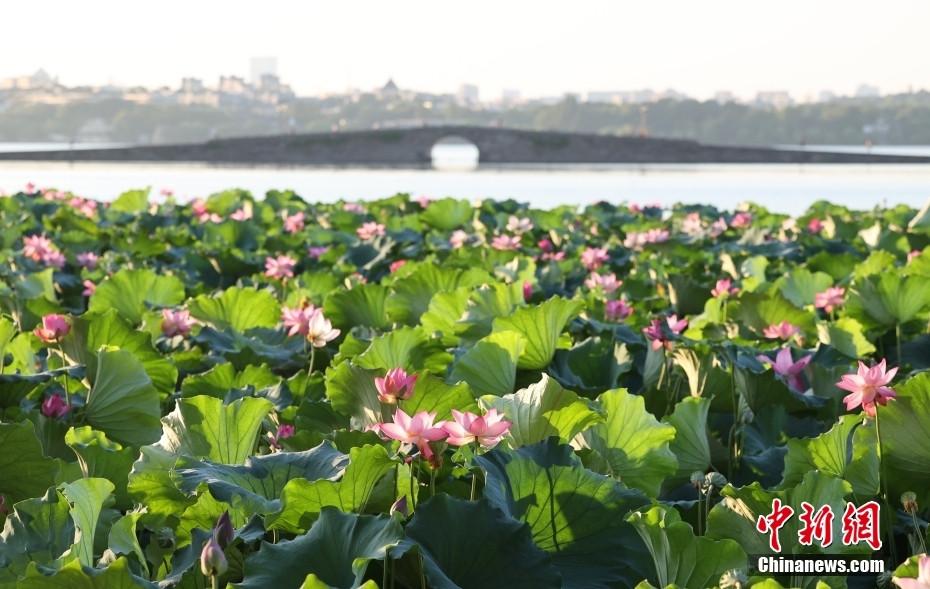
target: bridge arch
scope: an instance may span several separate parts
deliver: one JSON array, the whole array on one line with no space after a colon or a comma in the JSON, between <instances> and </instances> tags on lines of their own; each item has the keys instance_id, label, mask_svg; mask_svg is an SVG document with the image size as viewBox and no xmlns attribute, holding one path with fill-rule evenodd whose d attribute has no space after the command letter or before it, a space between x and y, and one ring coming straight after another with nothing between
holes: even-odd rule
<instances>
[{"instance_id":1,"label":"bridge arch","mask_svg":"<svg viewBox=\"0 0 930 589\"><path fill-rule=\"evenodd\" d=\"M459 134L444 135L434 142L430 150L430 157L433 168L440 170L451 170L455 171L472 170L478 167L481 152L475 142Z\"/></svg>"}]
</instances>

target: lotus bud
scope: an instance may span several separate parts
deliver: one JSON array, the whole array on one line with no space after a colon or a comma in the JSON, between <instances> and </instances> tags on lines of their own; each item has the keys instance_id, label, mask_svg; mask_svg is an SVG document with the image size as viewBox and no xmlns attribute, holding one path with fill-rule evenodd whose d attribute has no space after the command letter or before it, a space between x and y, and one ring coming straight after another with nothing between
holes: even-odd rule
<instances>
[{"instance_id":1,"label":"lotus bud","mask_svg":"<svg viewBox=\"0 0 930 589\"><path fill-rule=\"evenodd\" d=\"M699 490L703 488L704 481L705 477L705 473L701 471L695 471L691 474L690 481L694 488Z\"/></svg>"},{"instance_id":2,"label":"lotus bud","mask_svg":"<svg viewBox=\"0 0 930 589\"><path fill-rule=\"evenodd\" d=\"M204 546L201 555L201 570L205 576L212 579L215 576L219 576L225 573L228 568L228 563L224 553L215 539L211 537Z\"/></svg>"},{"instance_id":3,"label":"lotus bud","mask_svg":"<svg viewBox=\"0 0 930 589\"><path fill-rule=\"evenodd\" d=\"M166 526L159 529L156 534L156 539L160 548L167 550L172 549L176 544L176 539L174 531L172 528Z\"/></svg>"},{"instance_id":4,"label":"lotus bud","mask_svg":"<svg viewBox=\"0 0 930 589\"><path fill-rule=\"evenodd\" d=\"M901 497L901 501L904 509L908 514L912 515L916 514L919 509L916 499L917 499L915 492L905 492Z\"/></svg>"},{"instance_id":5,"label":"lotus bud","mask_svg":"<svg viewBox=\"0 0 930 589\"><path fill-rule=\"evenodd\" d=\"M749 580L745 572L739 569L732 569L721 576L719 583L720 589L740 589L749 582Z\"/></svg>"},{"instance_id":6,"label":"lotus bud","mask_svg":"<svg viewBox=\"0 0 930 589\"><path fill-rule=\"evenodd\" d=\"M219 518L213 532L213 537L222 549L224 549L231 543L234 538L235 532L227 509Z\"/></svg>"},{"instance_id":7,"label":"lotus bud","mask_svg":"<svg viewBox=\"0 0 930 589\"><path fill-rule=\"evenodd\" d=\"M389 512L392 516L395 513L399 513L406 519L408 516L408 507L407 496L405 495L395 501L391 507Z\"/></svg>"}]
</instances>

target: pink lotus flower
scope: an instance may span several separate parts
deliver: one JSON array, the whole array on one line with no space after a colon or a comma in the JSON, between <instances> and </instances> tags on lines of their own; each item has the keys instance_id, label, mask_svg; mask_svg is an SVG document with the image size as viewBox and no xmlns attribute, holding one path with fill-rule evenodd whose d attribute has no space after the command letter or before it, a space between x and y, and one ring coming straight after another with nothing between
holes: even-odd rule
<instances>
[{"instance_id":1,"label":"pink lotus flower","mask_svg":"<svg viewBox=\"0 0 930 589\"><path fill-rule=\"evenodd\" d=\"M82 252L77 254L76 255L76 261L80 267L92 271L96 270L99 259L98 255L92 252Z\"/></svg>"},{"instance_id":2,"label":"pink lotus flower","mask_svg":"<svg viewBox=\"0 0 930 589\"><path fill-rule=\"evenodd\" d=\"M645 239L647 243L663 243L667 241L670 237L670 232L667 230L656 228L652 228L654 229L650 229L646 232Z\"/></svg>"},{"instance_id":3,"label":"pink lotus flower","mask_svg":"<svg viewBox=\"0 0 930 589\"><path fill-rule=\"evenodd\" d=\"M629 249L637 250L641 250L647 242L647 234L639 232L628 232L623 242L623 246Z\"/></svg>"},{"instance_id":4,"label":"pink lotus flower","mask_svg":"<svg viewBox=\"0 0 930 589\"><path fill-rule=\"evenodd\" d=\"M297 308L293 309L286 307L282 307L282 314L281 316L284 326L289 329L288 336L293 336L297 334L307 336L309 332L310 324L313 315L319 311L312 304L306 308Z\"/></svg>"},{"instance_id":5,"label":"pink lotus flower","mask_svg":"<svg viewBox=\"0 0 930 589\"><path fill-rule=\"evenodd\" d=\"M165 197L170 197L174 195L174 190L172 189L166 188L162 188L160 191L160 196Z\"/></svg>"},{"instance_id":6,"label":"pink lotus flower","mask_svg":"<svg viewBox=\"0 0 930 589\"><path fill-rule=\"evenodd\" d=\"M281 424L274 435L269 434L271 446L277 449L281 448L280 440L295 436L295 429L293 425Z\"/></svg>"},{"instance_id":7,"label":"pink lotus flower","mask_svg":"<svg viewBox=\"0 0 930 589\"><path fill-rule=\"evenodd\" d=\"M339 336L341 330L333 328L330 320L326 319L323 315L322 310L318 309L311 317L308 327L308 332L306 336L311 343L313 347L320 348L325 347L327 343Z\"/></svg>"},{"instance_id":8,"label":"pink lotus flower","mask_svg":"<svg viewBox=\"0 0 930 589\"><path fill-rule=\"evenodd\" d=\"M612 301L607 301L605 307L605 319L609 321L617 322L624 321L633 312L633 308L624 301L622 300L614 300Z\"/></svg>"},{"instance_id":9,"label":"pink lotus flower","mask_svg":"<svg viewBox=\"0 0 930 589\"><path fill-rule=\"evenodd\" d=\"M411 417L401 409L397 408L393 416L393 423L384 423L380 425L381 432L390 438L406 444L412 444L418 447L424 458L431 459L433 452L428 442L442 440L448 435L443 428L444 423L440 422L434 426L433 422L436 416L435 412L430 413L424 410Z\"/></svg>"},{"instance_id":10,"label":"pink lotus flower","mask_svg":"<svg viewBox=\"0 0 930 589\"><path fill-rule=\"evenodd\" d=\"M547 252L551 252L555 249L552 242L549 237L544 237L538 241L537 245L542 251Z\"/></svg>"},{"instance_id":11,"label":"pink lotus flower","mask_svg":"<svg viewBox=\"0 0 930 589\"><path fill-rule=\"evenodd\" d=\"M565 259L565 251L560 251L558 252L546 252L541 255L542 260L561 261Z\"/></svg>"},{"instance_id":12,"label":"pink lotus flower","mask_svg":"<svg viewBox=\"0 0 930 589\"><path fill-rule=\"evenodd\" d=\"M357 214L365 214L366 210L360 203L350 202L343 205L343 211L350 212Z\"/></svg>"},{"instance_id":13,"label":"pink lotus flower","mask_svg":"<svg viewBox=\"0 0 930 589\"><path fill-rule=\"evenodd\" d=\"M361 227L357 228L356 232L359 239L369 239L375 236L380 236L385 234L385 225L375 222L365 222Z\"/></svg>"},{"instance_id":14,"label":"pink lotus flower","mask_svg":"<svg viewBox=\"0 0 930 589\"><path fill-rule=\"evenodd\" d=\"M461 230L455 230L451 235L449 239L449 243L453 249L458 249L464 246L468 239L468 235L465 231Z\"/></svg>"},{"instance_id":15,"label":"pink lotus flower","mask_svg":"<svg viewBox=\"0 0 930 589\"><path fill-rule=\"evenodd\" d=\"M727 222L725 221L723 217L721 217L711 225L710 230L710 235L716 238L727 230L728 226Z\"/></svg>"},{"instance_id":16,"label":"pink lotus flower","mask_svg":"<svg viewBox=\"0 0 930 589\"><path fill-rule=\"evenodd\" d=\"M643 211L643 207L640 205L636 203L631 203L628 207L630 211L636 213L640 213Z\"/></svg>"},{"instance_id":17,"label":"pink lotus flower","mask_svg":"<svg viewBox=\"0 0 930 589\"><path fill-rule=\"evenodd\" d=\"M506 226L506 230L514 233L518 235L532 230L534 226L529 218L519 218L513 215L511 215Z\"/></svg>"},{"instance_id":18,"label":"pink lotus flower","mask_svg":"<svg viewBox=\"0 0 930 589\"><path fill-rule=\"evenodd\" d=\"M184 336L191 331L192 326L196 323L191 319L189 310L184 309L176 312L166 308L162 309L163 321L161 327L162 332L169 338L179 335Z\"/></svg>"},{"instance_id":19,"label":"pink lotus flower","mask_svg":"<svg viewBox=\"0 0 930 589\"><path fill-rule=\"evenodd\" d=\"M193 215L199 218L205 215L209 215L207 208L206 202L201 199L196 199L191 202L191 210Z\"/></svg>"},{"instance_id":20,"label":"pink lotus flower","mask_svg":"<svg viewBox=\"0 0 930 589\"><path fill-rule=\"evenodd\" d=\"M308 254L310 258L318 260L322 255L326 254L329 250L329 246L312 246L308 248Z\"/></svg>"},{"instance_id":21,"label":"pink lotus flower","mask_svg":"<svg viewBox=\"0 0 930 589\"><path fill-rule=\"evenodd\" d=\"M599 287L606 294L612 294L622 285L622 281L618 281L615 274L602 275L592 272L588 279L585 280L584 284L589 288L593 290Z\"/></svg>"},{"instance_id":22,"label":"pink lotus flower","mask_svg":"<svg viewBox=\"0 0 930 589\"><path fill-rule=\"evenodd\" d=\"M823 227L822 223L819 219L815 218L810 220L807 227L810 232L815 233L820 233Z\"/></svg>"},{"instance_id":23,"label":"pink lotus flower","mask_svg":"<svg viewBox=\"0 0 930 589\"><path fill-rule=\"evenodd\" d=\"M752 215L747 212L737 212L734 216L731 222L731 226L735 228L746 228L750 226L752 221Z\"/></svg>"},{"instance_id":24,"label":"pink lotus flower","mask_svg":"<svg viewBox=\"0 0 930 589\"><path fill-rule=\"evenodd\" d=\"M841 287L830 287L825 292L815 294L815 308L822 308L828 313L832 313L835 307L842 305L844 302L845 289Z\"/></svg>"},{"instance_id":25,"label":"pink lotus flower","mask_svg":"<svg viewBox=\"0 0 930 589\"><path fill-rule=\"evenodd\" d=\"M280 279L294 277L293 269L296 265L297 261L287 255L280 255L275 258L267 257L265 265L266 269L264 275L267 277Z\"/></svg>"},{"instance_id":26,"label":"pink lotus flower","mask_svg":"<svg viewBox=\"0 0 930 589\"><path fill-rule=\"evenodd\" d=\"M851 392L843 400L846 404L847 411L851 411L856 407L861 405L866 414L871 417L875 417L876 411L875 403L885 406L889 398L893 398L897 396L896 392L887 386L892 380L898 371L897 367L886 371L886 362L884 358L879 364L871 368L867 368L863 362L859 360L859 366L857 374L842 376L842 380L835 386Z\"/></svg>"},{"instance_id":27,"label":"pink lotus flower","mask_svg":"<svg viewBox=\"0 0 930 589\"><path fill-rule=\"evenodd\" d=\"M662 329L660 319L657 318L652 320L650 326L642 329L642 331L652 343L652 350L658 350L664 346L667 342L665 335Z\"/></svg>"},{"instance_id":28,"label":"pink lotus flower","mask_svg":"<svg viewBox=\"0 0 930 589\"><path fill-rule=\"evenodd\" d=\"M523 287L523 293L524 301L528 301L532 297L533 291L533 285L529 282L523 282L522 289Z\"/></svg>"},{"instance_id":29,"label":"pink lotus flower","mask_svg":"<svg viewBox=\"0 0 930 589\"><path fill-rule=\"evenodd\" d=\"M384 378L374 378L375 386L379 394L378 398L380 402L393 405L400 401L408 400L414 395L414 388L418 377L417 373L407 374L401 367L397 367L388 371Z\"/></svg>"},{"instance_id":30,"label":"pink lotus flower","mask_svg":"<svg viewBox=\"0 0 930 589\"><path fill-rule=\"evenodd\" d=\"M800 374L810 361L812 356L808 355L795 362L792 357L790 348L783 348L778 353L774 362L768 357L760 354L757 358L762 362L770 364L777 375L785 377L790 387L799 393L803 393L805 389L803 381Z\"/></svg>"},{"instance_id":31,"label":"pink lotus flower","mask_svg":"<svg viewBox=\"0 0 930 589\"><path fill-rule=\"evenodd\" d=\"M763 332L766 338L771 339L778 339L787 340L797 333L801 331L800 327L793 325L786 321L782 321L780 324L767 326Z\"/></svg>"},{"instance_id":32,"label":"pink lotus flower","mask_svg":"<svg viewBox=\"0 0 930 589\"><path fill-rule=\"evenodd\" d=\"M666 318L667 325L672 332L678 335L687 327L688 323L688 319L683 319L679 320L677 316L674 314Z\"/></svg>"},{"instance_id":33,"label":"pink lotus flower","mask_svg":"<svg viewBox=\"0 0 930 589\"><path fill-rule=\"evenodd\" d=\"M580 257L580 261L588 270L593 271L598 269L605 263L609 261L610 257L605 248L589 247L583 251Z\"/></svg>"},{"instance_id":34,"label":"pink lotus flower","mask_svg":"<svg viewBox=\"0 0 930 589\"><path fill-rule=\"evenodd\" d=\"M791 231L797 229L797 220L792 217L788 217L782 221L781 226L782 231Z\"/></svg>"},{"instance_id":35,"label":"pink lotus flower","mask_svg":"<svg viewBox=\"0 0 930 589\"><path fill-rule=\"evenodd\" d=\"M41 412L46 418L58 419L67 414L71 408L71 404L65 404L63 398L60 394L56 393L44 400L41 406Z\"/></svg>"},{"instance_id":36,"label":"pink lotus flower","mask_svg":"<svg viewBox=\"0 0 930 589\"><path fill-rule=\"evenodd\" d=\"M390 264L389 269L392 274L395 273L409 261L402 259L394 261Z\"/></svg>"},{"instance_id":37,"label":"pink lotus flower","mask_svg":"<svg viewBox=\"0 0 930 589\"><path fill-rule=\"evenodd\" d=\"M682 232L689 235L694 235L703 231L703 224L699 213L695 212L688 214L682 224Z\"/></svg>"},{"instance_id":38,"label":"pink lotus flower","mask_svg":"<svg viewBox=\"0 0 930 589\"><path fill-rule=\"evenodd\" d=\"M233 220L240 221L244 221L252 218L253 214L251 208L241 208L232 213L229 218Z\"/></svg>"},{"instance_id":39,"label":"pink lotus flower","mask_svg":"<svg viewBox=\"0 0 930 589\"><path fill-rule=\"evenodd\" d=\"M922 250L913 250L913 251L909 253L907 257L907 261L908 263L912 261L913 259L918 257L922 254Z\"/></svg>"},{"instance_id":40,"label":"pink lotus flower","mask_svg":"<svg viewBox=\"0 0 930 589\"><path fill-rule=\"evenodd\" d=\"M303 229L305 225L305 216L303 212L299 212L291 216L287 216L285 212L284 221L284 228L287 233L295 233Z\"/></svg>"},{"instance_id":41,"label":"pink lotus flower","mask_svg":"<svg viewBox=\"0 0 930 589\"><path fill-rule=\"evenodd\" d=\"M731 279L721 279L716 282L715 288L711 290L712 296L716 298L726 298L739 292L739 288L731 285Z\"/></svg>"},{"instance_id":42,"label":"pink lotus flower","mask_svg":"<svg viewBox=\"0 0 930 589\"><path fill-rule=\"evenodd\" d=\"M70 332L71 327L65 316L54 314L48 314L43 317L42 322L42 327L34 330L33 333L46 344L57 343Z\"/></svg>"},{"instance_id":43,"label":"pink lotus flower","mask_svg":"<svg viewBox=\"0 0 930 589\"><path fill-rule=\"evenodd\" d=\"M97 202L92 200L85 200L77 207L78 211L87 217L91 218L94 217L97 211Z\"/></svg>"},{"instance_id":44,"label":"pink lotus flower","mask_svg":"<svg viewBox=\"0 0 930 589\"><path fill-rule=\"evenodd\" d=\"M35 193L36 191L36 186L33 182L28 182L25 186L25 194L30 195Z\"/></svg>"},{"instance_id":45,"label":"pink lotus flower","mask_svg":"<svg viewBox=\"0 0 930 589\"><path fill-rule=\"evenodd\" d=\"M95 291L96 286L91 280L87 279L83 281L83 286L86 288L82 292L82 296L88 297L93 295Z\"/></svg>"},{"instance_id":46,"label":"pink lotus flower","mask_svg":"<svg viewBox=\"0 0 930 589\"><path fill-rule=\"evenodd\" d=\"M66 264L66 258L59 250L53 250L44 255L41 261L48 267L53 267L61 270Z\"/></svg>"},{"instance_id":47,"label":"pink lotus flower","mask_svg":"<svg viewBox=\"0 0 930 589\"><path fill-rule=\"evenodd\" d=\"M200 556L201 572L212 582L213 578L222 576L228 569L228 562L222 549L217 542L215 538L211 537L204 545Z\"/></svg>"},{"instance_id":48,"label":"pink lotus flower","mask_svg":"<svg viewBox=\"0 0 930 589\"><path fill-rule=\"evenodd\" d=\"M895 576L891 580L902 589L930 589L930 556L924 554L919 557L918 566L918 578L902 578Z\"/></svg>"},{"instance_id":49,"label":"pink lotus flower","mask_svg":"<svg viewBox=\"0 0 930 589\"><path fill-rule=\"evenodd\" d=\"M494 249L502 251L515 250L519 249L521 242L521 236L517 236L501 235L502 236L497 236L492 239L491 245Z\"/></svg>"},{"instance_id":50,"label":"pink lotus flower","mask_svg":"<svg viewBox=\"0 0 930 589\"><path fill-rule=\"evenodd\" d=\"M420 195L417 200L417 201L421 208L425 209L433 199L425 195Z\"/></svg>"},{"instance_id":51,"label":"pink lotus flower","mask_svg":"<svg viewBox=\"0 0 930 589\"><path fill-rule=\"evenodd\" d=\"M482 446L489 448L496 446L508 431L513 422L504 421L505 416L492 408L483 417L469 412L462 413L452 408L453 422L443 422L442 428L448 436L447 443L454 446L462 446L470 444L476 441Z\"/></svg>"},{"instance_id":52,"label":"pink lotus flower","mask_svg":"<svg viewBox=\"0 0 930 589\"><path fill-rule=\"evenodd\" d=\"M23 238L24 246L23 255L35 261L40 261L49 253L55 250L55 247L49 239L43 236L37 235Z\"/></svg>"}]
</instances>

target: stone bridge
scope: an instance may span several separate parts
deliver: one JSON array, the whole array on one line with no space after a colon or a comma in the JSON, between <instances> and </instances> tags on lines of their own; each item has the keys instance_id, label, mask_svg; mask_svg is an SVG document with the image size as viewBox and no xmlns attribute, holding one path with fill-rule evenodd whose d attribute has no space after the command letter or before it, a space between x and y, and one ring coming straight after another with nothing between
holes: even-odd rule
<instances>
[{"instance_id":1,"label":"stone bridge","mask_svg":"<svg viewBox=\"0 0 930 589\"><path fill-rule=\"evenodd\" d=\"M436 142L453 137L465 139L478 147L480 165L563 164L614 164L781 163L930 163L930 157L918 157L780 150L763 148L705 145L694 141L571 133L530 131L500 128L458 126L252 137L214 140L203 144L144 146L110 149L89 149L42 152L0 153L0 160L22 161L117 162L199 162L213 164L345 166L428 168L432 165L431 151Z\"/></svg>"}]
</instances>

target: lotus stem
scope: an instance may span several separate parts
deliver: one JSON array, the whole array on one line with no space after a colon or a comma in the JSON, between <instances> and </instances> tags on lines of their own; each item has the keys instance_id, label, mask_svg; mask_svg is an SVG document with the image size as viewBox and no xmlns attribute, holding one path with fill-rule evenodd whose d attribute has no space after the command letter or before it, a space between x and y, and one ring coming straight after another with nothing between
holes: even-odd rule
<instances>
[{"instance_id":1,"label":"lotus stem","mask_svg":"<svg viewBox=\"0 0 930 589\"><path fill-rule=\"evenodd\" d=\"M472 473L471 489L470 498L470 502L475 500L477 481L477 473L473 472ZM475 453L477 454L478 447L478 443L479 442L475 441Z\"/></svg>"},{"instance_id":2,"label":"lotus stem","mask_svg":"<svg viewBox=\"0 0 930 589\"><path fill-rule=\"evenodd\" d=\"M411 459L410 468L410 488L411 502L411 506L414 510L416 507L416 497L414 483L414 464Z\"/></svg>"},{"instance_id":3,"label":"lotus stem","mask_svg":"<svg viewBox=\"0 0 930 589\"><path fill-rule=\"evenodd\" d=\"M388 585L388 567L390 559L389 558L387 548L385 554L385 559L383 563L383 572L382 589L387 589Z\"/></svg>"},{"instance_id":4,"label":"lotus stem","mask_svg":"<svg viewBox=\"0 0 930 589\"><path fill-rule=\"evenodd\" d=\"M70 406L70 396L67 370L64 375L65 404ZM67 364L63 350L63 348L59 342L59 346L58 346L62 359L63 367Z\"/></svg>"},{"instance_id":5,"label":"lotus stem","mask_svg":"<svg viewBox=\"0 0 930 589\"><path fill-rule=\"evenodd\" d=\"M212 575L211 578L212 589L220 589L219 575Z\"/></svg>"},{"instance_id":6,"label":"lotus stem","mask_svg":"<svg viewBox=\"0 0 930 589\"><path fill-rule=\"evenodd\" d=\"M314 364L316 349L314 346L311 346L310 354L310 358L308 372L308 378L312 376Z\"/></svg>"},{"instance_id":7,"label":"lotus stem","mask_svg":"<svg viewBox=\"0 0 930 589\"><path fill-rule=\"evenodd\" d=\"M878 407L876 407L875 416L875 421L877 448L879 461L879 474L881 482L883 501L888 515L886 521L886 527L887 540L891 551L892 567L897 563L896 549L894 543L894 535L891 523L891 513L892 513L888 499L887 478L885 474L884 468L879 416Z\"/></svg>"},{"instance_id":8,"label":"lotus stem","mask_svg":"<svg viewBox=\"0 0 930 589\"><path fill-rule=\"evenodd\" d=\"M899 366L903 367L902 347L901 338L901 329L900 322L896 322L895 327L896 340L897 362Z\"/></svg>"},{"instance_id":9,"label":"lotus stem","mask_svg":"<svg viewBox=\"0 0 930 589\"><path fill-rule=\"evenodd\" d=\"M702 528L702 513L703 493L700 487L697 488L699 498L696 506L697 508L697 535L699 536L703 535Z\"/></svg>"},{"instance_id":10,"label":"lotus stem","mask_svg":"<svg viewBox=\"0 0 930 589\"><path fill-rule=\"evenodd\" d=\"M916 511L911 513L913 523L915 528L915 532L918 540L920 544L920 553L925 554L927 553L926 543L921 531L921 527L918 523L916 516Z\"/></svg>"},{"instance_id":11,"label":"lotus stem","mask_svg":"<svg viewBox=\"0 0 930 589\"><path fill-rule=\"evenodd\" d=\"M430 471L430 495L431 497L435 496L435 470L431 468Z\"/></svg>"}]
</instances>

